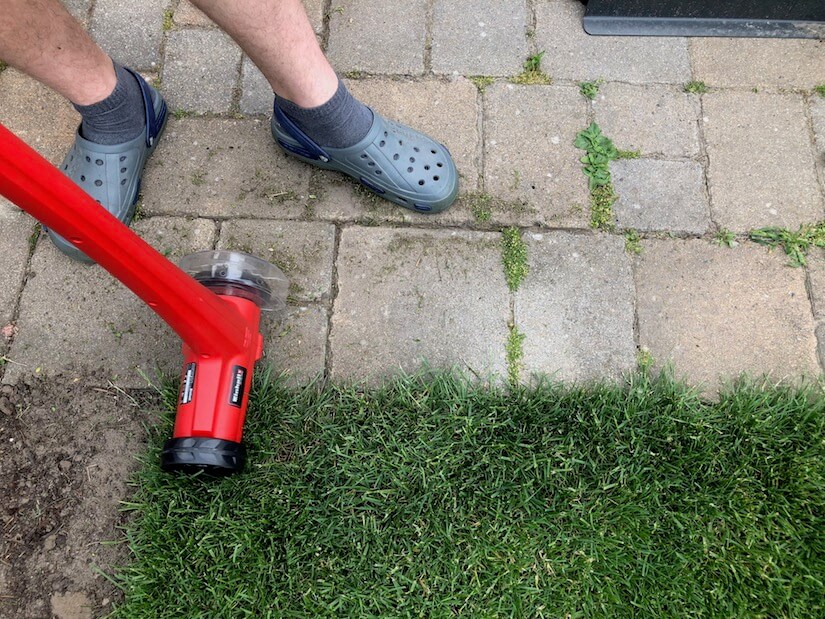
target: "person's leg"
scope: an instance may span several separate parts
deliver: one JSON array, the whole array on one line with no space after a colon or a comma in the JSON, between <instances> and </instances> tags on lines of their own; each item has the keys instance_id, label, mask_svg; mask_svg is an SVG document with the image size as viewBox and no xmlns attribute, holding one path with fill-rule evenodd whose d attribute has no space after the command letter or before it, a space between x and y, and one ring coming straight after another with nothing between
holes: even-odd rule
<instances>
[{"instance_id":1,"label":"person's leg","mask_svg":"<svg viewBox=\"0 0 825 619\"><path fill-rule=\"evenodd\" d=\"M458 188L458 176L453 162L446 148L419 132L384 119L353 98L339 79L320 48L300 0L191 0L207 15L233 37L265 76L276 95L272 131L279 145L287 152L308 163L348 174L383 197L407 208L425 212L437 212L448 207L455 198Z\"/></svg>"},{"instance_id":2,"label":"person's leg","mask_svg":"<svg viewBox=\"0 0 825 619\"><path fill-rule=\"evenodd\" d=\"M113 91L116 83L116 76L111 59L97 45L82 27L57 0L4 0L0 16L0 59L40 81L76 104L87 105L101 101Z\"/></svg>"},{"instance_id":3,"label":"person's leg","mask_svg":"<svg viewBox=\"0 0 825 619\"><path fill-rule=\"evenodd\" d=\"M334 94L338 86L338 78L319 46L302 4L299 0L234 0L230 3L223 0L192 0L196 5L235 40L266 77L275 93L305 108L316 107L328 101Z\"/></svg>"},{"instance_id":4,"label":"person's leg","mask_svg":"<svg viewBox=\"0 0 825 619\"><path fill-rule=\"evenodd\" d=\"M111 213L127 224L131 221L145 163L162 131L166 112L162 98L136 74L112 61L94 42L82 27L57 0L4 0L0 16L0 59L47 85L71 101L83 119L74 144L60 166L62 171ZM60 250L76 259L87 261L86 257L66 240L49 231L50 236Z\"/></svg>"}]
</instances>

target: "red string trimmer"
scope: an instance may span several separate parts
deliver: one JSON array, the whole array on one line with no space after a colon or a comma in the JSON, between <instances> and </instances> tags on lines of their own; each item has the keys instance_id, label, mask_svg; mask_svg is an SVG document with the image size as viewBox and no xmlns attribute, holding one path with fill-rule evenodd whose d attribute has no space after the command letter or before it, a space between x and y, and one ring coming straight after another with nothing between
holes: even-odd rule
<instances>
[{"instance_id":1,"label":"red string trimmer","mask_svg":"<svg viewBox=\"0 0 825 619\"><path fill-rule=\"evenodd\" d=\"M128 287L165 321L182 338L184 361L173 438L165 442L160 462L164 471L199 472L215 475L229 475L242 469L246 457L242 434L254 364L262 356L263 338L259 331L261 310L284 309L288 283L282 272L272 264L241 252L203 251L182 258L180 268L172 264L27 145L0 124L0 193L59 235L70 242Z\"/></svg>"}]
</instances>

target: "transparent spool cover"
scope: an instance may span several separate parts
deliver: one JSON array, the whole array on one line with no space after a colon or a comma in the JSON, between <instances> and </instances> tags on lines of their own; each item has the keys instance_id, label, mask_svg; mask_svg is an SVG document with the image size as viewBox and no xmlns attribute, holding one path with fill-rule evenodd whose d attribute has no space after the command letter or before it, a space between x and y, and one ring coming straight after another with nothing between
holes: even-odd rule
<instances>
[{"instance_id":1,"label":"transparent spool cover","mask_svg":"<svg viewBox=\"0 0 825 619\"><path fill-rule=\"evenodd\" d=\"M182 270L215 292L248 298L256 302L263 311L275 313L280 318L286 310L286 301L289 285L288 279L278 267L264 260L242 252L221 250L208 250L187 255L180 259L179 265Z\"/></svg>"}]
</instances>

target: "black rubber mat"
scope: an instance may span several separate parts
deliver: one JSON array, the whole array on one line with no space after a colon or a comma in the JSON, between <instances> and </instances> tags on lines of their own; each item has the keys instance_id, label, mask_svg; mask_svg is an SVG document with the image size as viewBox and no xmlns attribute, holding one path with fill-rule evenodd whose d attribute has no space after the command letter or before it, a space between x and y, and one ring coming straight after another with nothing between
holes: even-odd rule
<instances>
[{"instance_id":1,"label":"black rubber mat","mask_svg":"<svg viewBox=\"0 0 825 619\"><path fill-rule=\"evenodd\" d=\"M584 21L584 28L589 34L598 35L686 36L756 37L806 38L825 39L825 0L589 0Z\"/></svg>"}]
</instances>

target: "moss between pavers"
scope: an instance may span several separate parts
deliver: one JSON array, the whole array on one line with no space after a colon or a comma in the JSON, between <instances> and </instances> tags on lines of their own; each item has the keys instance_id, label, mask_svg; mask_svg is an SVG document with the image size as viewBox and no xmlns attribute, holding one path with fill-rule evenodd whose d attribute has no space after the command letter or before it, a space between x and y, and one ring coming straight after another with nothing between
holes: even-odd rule
<instances>
[{"instance_id":1,"label":"moss between pavers","mask_svg":"<svg viewBox=\"0 0 825 619\"><path fill-rule=\"evenodd\" d=\"M518 228L512 227L502 231L501 247L502 251L502 260L504 268L506 281L511 292L517 291L520 285L529 272L529 267L527 261L527 247Z\"/></svg>"}]
</instances>

